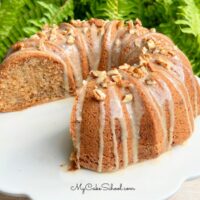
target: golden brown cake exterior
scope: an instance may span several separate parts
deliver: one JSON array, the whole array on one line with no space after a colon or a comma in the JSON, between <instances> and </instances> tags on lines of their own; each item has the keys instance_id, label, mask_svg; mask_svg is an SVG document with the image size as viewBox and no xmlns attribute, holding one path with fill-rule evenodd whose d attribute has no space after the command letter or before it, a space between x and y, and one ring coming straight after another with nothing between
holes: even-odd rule
<instances>
[{"instance_id":1,"label":"golden brown cake exterior","mask_svg":"<svg viewBox=\"0 0 200 200\"><path fill-rule=\"evenodd\" d=\"M42 31L12 46L0 67L0 89L1 93L0 106L0 112L20 110L33 105L58 99L64 98L70 95L75 95L77 89L82 85L82 81L87 78L88 73L92 70L102 69L107 70L113 65L117 66L121 61L127 48L126 49L127 44L136 37L144 34L150 31L141 26L130 21L126 23L122 21L106 21L99 19L91 19L87 21L74 20L69 23L64 23L58 26L55 25L51 27L45 26ZM137 29L137 34L135 34L131 31ZM43 79L50 85L43 83ZM57 76L60 76L60 80L57 80ZM14 76L15 73L20 76ZM54 92L47 93L52 90ZM37 77L39 73L41 76ZM52 85L58 85L56 87ZM18 93L17 91L23 91Z\"/></svg>"},{"instance_id":2,"label":"golden brown cake exterior","mask_svg":"<svg viewBox=\"0 0 200 200\"><path fill-rule=\"evenodd\" d=\"M156 157L169 149L174 145L181 144L191 135L194 125L194 119L200 112L200 86L193 74L191 66L187 58L174 44L169 38L162 34L158 33L153 29L145 29L139 20L126 22L118 20L108 21L97 19L91 19L87 21L74 20L69 23L64 23L58 26L46 27L40 32L30 38L24 40L13 45L0 67L0 112L17 111L38 104L77 95L71 118L71 134L74 145L74 151L71 158L77 168L83 167L100 172L113 171L128 166L129 164Z\"/></svg>"},{"instance_id":3,"label":"golden brown cake exterior","mask_svg":"<svg viewBox=\"0 0 200 200\"><path fill-rule=\"evenodd\" d=\"M174 145L181 144L187 140L193 131L194 119L194 112L189 95L184 83L174 74L171 63L163 61L163 66L158 64L158 62L150 62L150 56L147 61L142 59L139 64L131 65L125 64L107 72L103 71L91 71L90 75L78 92L71 116L71 125L70 130L74 146L74 150L72 154L71 159L78 169L81 167L100 172L114 171L126 167L130 164L157 157L162 153L172 148ZM199 103L194 101L194 105ZM199 92L197 96L199 100Z\"/></svg>"},{"instance_id":4,"label":"golden brown cake exterior","mask_svg":"<svg viewBox=\"0 0 200 200\"><path fill-rule=\"evenodd\" d=\"M87 21L73 20L69 23L64 23L58 26L55 25L51 27L45 26L42 31L12 46L0 67L0 112L20 110L37 104L67 97L75 94L77 89L82 86L82 81L86 79L91 70L108 70L115 66L116 67L125 63L132 65L147 61L161 66L165 65L165 60L173 69L173 73L185 86L190 99L194 116L198 116L199 110L197 100L199 96L199 86L194 78L190 64L186 57L172 42L169 38L157 32L153 29L149 30L143 27L141 23L138 19L134 22L130 20L126 22L118 20L111 21L98 19L91 19Z\"/></svg>"}]
</instances>

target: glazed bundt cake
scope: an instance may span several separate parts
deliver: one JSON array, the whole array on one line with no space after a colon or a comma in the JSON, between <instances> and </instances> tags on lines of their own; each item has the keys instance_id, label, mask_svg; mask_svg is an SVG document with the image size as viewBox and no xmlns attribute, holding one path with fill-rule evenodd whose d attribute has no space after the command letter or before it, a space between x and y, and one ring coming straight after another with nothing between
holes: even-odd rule
<instances>
[{"instance_id":1,"label":"glazed bundt cake","mask_svg":"<svg viewBox=\"0 0 200 200\"><path fill-rule=\"evenodd\" d=\"M130 164L155 157L168 150L174 145L181 144L192 134L195 114L200 112L199 108L194 112L185 84L173 73L173 65L170 60L163 61L164 66L158 64L150 54L146 59L132 66L125 64L116 69L111 70L106 73L105 71L91 71L90 75L78 92L71 116L71 133L74 146L74 151L71 156L72 164L77 168L81 167L101 172L111 171L126 167ZM200 95L198 90L197 98L199 99Z\"/></svg>"},{"instance_id":2,"label":"glazed bundt cake","mask_svg":"<svg viewBox=\"0 0 200 200\"><path fill-rule=\"evenodd\" d=\"M119 20L107 21L99 19L91 19L87 21L76 20L53 27L46 26L41 32L12 46L0 68L0 112L16 111L38 104L77 95L71 118L71 133L74 145L74 150L71 159L77 168L82 167L98 171L110 171L125 167L129 164L155 157L174 145L183 143L192 132L194 119L200 112L200 87L192 72L191 66L187 58L173 43L169 38L162 34L158 33L153 29L145 29L137 18L136 22L128 21L124 22Z\"/></svg>"},{"instance_id":3,"label":"glazed bundt cake","mask_svg":"<svg viewBox=\"0 0 200 200\"><path fill-rule=\"evenodd\" d=\"M130 21L125 22L116 20L112 21L106 21L99 19L91 19L88 21L83 21L75 20L70 23L64 23L59 26L54 25L53 27L45 26L43 30L30 38L24 40L13 45L0 67L0 112L14 111L19 110L38 104L64 98L68 96L75 95L77 89L82 85L82 81L87 78L87 76L91 70L108 70L112 67L121 65L125 63L132 64L138 63L142 56L148 55L149 53L154 54L154 58L159 60L158 55L163 59L170 59L176 67L174 69L175 73L182 79L185 77L185 82L191 94L191 98L195 98L196 87L190 65L188 61L185 57L174 45L169 38L159 33L156 33L154 29L149 30L143 27L138 19L134 22ZM193 105L194 100L190 101Z\"/></svg>"}]
</instances>

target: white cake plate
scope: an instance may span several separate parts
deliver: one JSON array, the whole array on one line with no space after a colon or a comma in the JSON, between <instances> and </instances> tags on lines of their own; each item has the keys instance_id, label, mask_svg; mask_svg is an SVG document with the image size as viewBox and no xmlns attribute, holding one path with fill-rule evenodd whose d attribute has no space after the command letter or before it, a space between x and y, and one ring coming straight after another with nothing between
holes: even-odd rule
<instances>
[{"instance_id":1,"label":"white cake plate","mask_svg":"<svg viewBox=\"0 0 200 200\"><path fill-rule=\"evenodd\" d=\"M73 98L55 102L34 107L21 112L0 114L0 191L12 194L24 194L35 200L108 200L112 199L119 200L157 200L166 199L173 195L180 187L185 180L191 179L200 176L200 118L197 118L195 125L195 130L191 138L183 145L179 146L155 159L131 166L126 169L113 173L105 173L101 174L82 169L77 171L72 172L66 171L66 167L59 166L65 163L69 156L72 145L68 134L69 118L73 102Z\"/></svg>"}]
</instances>

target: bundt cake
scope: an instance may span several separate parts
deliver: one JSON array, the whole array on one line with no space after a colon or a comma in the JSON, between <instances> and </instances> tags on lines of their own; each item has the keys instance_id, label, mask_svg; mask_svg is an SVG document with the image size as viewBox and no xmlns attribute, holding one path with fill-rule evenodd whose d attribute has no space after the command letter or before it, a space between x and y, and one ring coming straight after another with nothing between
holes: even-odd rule
<instances>
[{"instance_id":1,"label":"bundt cake","mask_svg":"<svg viewBox=\"0 0 200 200\"><path fill-rule=\"evenodd\" d=\"M101 172L111 171L126 167L130 164L155 157L168 150L174 145L181 144L191 135L193 129L195 113L200 113L199 104L194 111L184 82L174 73L173 68L175 65L169 59L163 60L163 66L156 62L154 56L150 55L137 64L131 65L125 64L109 71L91 71L90 75L78 92L73 109L71 117L71 126L70 130L74 146L74 151L71 156L72 164L77 168L81 167ZM199 103L200 92L198 88L197 98Z\"/></svg>"},{"instance_id":2,"label":"bundt cake","mask_svg":"<svg viewBox=\"0 0 200 200\"><path fill-rule=\"evenodd\" d=\"M44 27L42 31L12 46L0 67L0 112L16 111L38 104L77 95L71 118L71 133L74 145L74 151L70 157L77 168L82 167L101 172L115 170L127 166L128 164L155 157L174 145L183 143L192 132L194 119L200 112L200 87L192 72L191 66L187 58L173 43L169 38L162 34L158 33L153 29L144 28L139 20L126 22L118 20L106 21L99 19L91 19L87 21L74 20L69 23Z\"/></svg>"}]
</instances>

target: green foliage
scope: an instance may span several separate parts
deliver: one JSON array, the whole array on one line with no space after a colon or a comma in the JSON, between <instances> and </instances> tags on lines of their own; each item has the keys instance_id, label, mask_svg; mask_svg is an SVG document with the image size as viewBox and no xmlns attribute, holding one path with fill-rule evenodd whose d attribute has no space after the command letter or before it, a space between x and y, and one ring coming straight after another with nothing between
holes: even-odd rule
<instances>
[{"instance_id":1,"label":"green foliage","mask_svg":"<svg viewBox=\"0 0 200 200\"><path fill-rule=\"evenodd\" d=\"M0 59L2 59L10 45L23 38L28 37L38 31L45 24L56 24L63 21L67 21L74 17L76 19L87 19L93 17L107 19L121 19L125 20L139 18L145 27L155 27L158 31L168 35L186 54L189 58L193 65L194 72L200 77L200 1L198 0L0 0Z\"/></svg>"},{"instance_id":2,"label":"green foliage","mask_svg":"<svg viewBox=\"0 0 200 200\"><path fill-rule=\"evenodd\" d=\"M178 11L178 19L175 23L180 26L181 31L183 39L179 42L176 40L181 48L183 48L183 49L190 59L193 65L194 73L195 71L198 76L200 76L200 25L200 4L196 5L194 1L190 0L187 0L183 1L183 5L178 6L179 13Z\"/></svg>"},{"instance_id":3,"label":"green foliage","mask_svg":"<svg viewBox=\"0 0 200 200\"><path fill-rule=\"evenodd\" d=\"M113 19L121 19L125 20L139 18L143 15L144 7L144 1L138 0L98 0L94 1L90 0L75 0L75 18L79 18L83 19L83 18L87 19L92 17L97 18L108 19L112 20Z\"/></svg>"},{"instance_id":4,"label":"green foliage","mask_svg":"<svg viewBox=\"0 0 200 200\"><path fill-rule=\"evenodd\" d=\"M176 44L180 49L184 51L189 58L193 66L194 72L200 77L200 25L199 27L200 21L200 7L196 4L194 0L179 0L175 1L167 0L165 1L161 0L157 0L157 10L159 6L159 8L162 12L164 17L161 21L157 26L157 29L161 32L168 35Z\"/></svg>"},{"instance_id":5,"label":"green foliage","mask_svg":"<svg viewBox=\"0 0 200 200\"><path fill-rule=\"evenodd\" d=\"M30 36L40 30L43 25L47 23L49 24L58 23L63 21L67 21L68 19L73 17L73 0L34 0L3 0L0 5L0 61L4 57L7 50L11 45L17 41Z\"/></svg>"}]
</instances>

